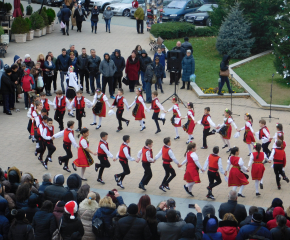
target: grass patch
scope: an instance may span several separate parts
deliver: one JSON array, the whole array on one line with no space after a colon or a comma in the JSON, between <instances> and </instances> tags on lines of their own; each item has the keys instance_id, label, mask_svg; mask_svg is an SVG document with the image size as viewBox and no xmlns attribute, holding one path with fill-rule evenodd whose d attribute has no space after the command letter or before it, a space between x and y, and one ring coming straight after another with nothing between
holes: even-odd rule
<instances>
[{"instance_id":1,"label":"grass patch","mask_svg":"<svg viewBox=\"0 0 290 240\"><path fill-rule=\"evenodd\" d=\"M207 93L211 93L215 91L218 87L218 82L220 67L219 68L222 58L217 51L215 46L216 42L216 37L194 37L189 40L193 46L194 51L193 54L195 61L195 66L196 82L199 87L203 89L203 91ZM175 39L173 40L165 40L164 43L169 50L170 50L175 46L177 41L185 42L183 39ZM237 92L244 92L244 89L237 86L233 85L233 90ZM239 59L234 59L229 62L234 63L241 60ZM228 92L226 85L223 86L223 92Z\"/></svg>"},{"instance_id":2,"label":"grass patch","mask_svg":"<svg viewBox=\"0 0 290 240\"><path fill-rule=\"evenodd\" d=\"M273 63L274 57L273 53L256 59L252 61L236 68L234 70L256 93L268 103L270 103L270 95L272 78L272 74L275 73L273 84L273 99L271 103L281 105L290 105L290 93L289 95L290 86L284 78L277 74Z\"/></svg>"}]
</instances>

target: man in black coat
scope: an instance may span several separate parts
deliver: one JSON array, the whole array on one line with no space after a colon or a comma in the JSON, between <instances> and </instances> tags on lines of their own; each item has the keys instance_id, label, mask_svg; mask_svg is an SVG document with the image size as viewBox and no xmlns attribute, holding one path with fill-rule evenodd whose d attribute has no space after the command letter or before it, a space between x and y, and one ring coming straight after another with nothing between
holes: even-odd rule
<instances>
[{"instance_id":1,"label":"man in black coat","mask_svg":"<svg viewBox=\"0 0 290 240\"><path fill-rule=\"evenodd\" d=\"M111 56L111 58L115 64L115 65L117 69L114 75L114 80L113 87L114 89L118 87L119 84L119 88L122 88L122 84L121 80L123 75L123 71L125 68L125 60L121 55L121 53L119 49L115 49L115 50ZM114 92L115 94L115 91Z\"/></svg>"},{"instance_id":2,"label":"man in black coat","mask_svg":"<svg viewBox=\"0 0 290 240\"><path fill-rule=\"evenodd\" d=\"M189 38L187 37L184 38L184 43L181 44L181 47L185 49L185 53L187 50L191 50L191 53L193 53L193 49L192 45L189 41Z\"/></svg>"},{"instance_id":3,"label":"man in black coat","mask_svg":"<svg viewBox=\"0 0 290 240\"><path fill-rule=\"evenodd\" d=\"M86 91L89 95L89 83L88 78L89 78L88 61L88 55L86 53L86 48L82 48L82 54L78 56L76 64L77 69L78 67L80 79L80 83L83 89L83 82L85 76Z\"/></svg>"},{"instance_id":4,"label":"man in black coat","mask_svg":"<svg viewBox=\"0 0 290 240\"><path fill-rule=\"evenodd\" d=\"M181 55L180 62L180 70L176 72L170 72L170 86L171 84L176 82L176 84L179 83L179 80L181 76L181 63L182 59L186 56L186 52L184 48L182 46L181 48L181 43L179 40L176 44L176 45L172 50L180 51Z\"/></svg>"},{"instance_id":5,"label":"man in black coat","mask_svg":"<svg viewBox=\"0 0 290 240\"><path fill-rule=\"evenodd\" d=\"M13 108L14 106L14 94L15 84L17 84L17 82L13 83L11 79L12 69L7 65L6 69L5 67L5 71L2 75L1 80L1 91L3 98L4 103L3 104L3 113L5 113L8 115L12 115L10 108Z\"/></svg>"},{"instance_id":6,"label":"man in black coat","mask_svg":"<svg viewBox=\"0 0 290 240\"><path fill-rule=\"evenodd\" d=\"M63 33L64 36L66 31L67 35L69 35L69 22L71 14L71 12L69 8L64 4L63 3L63 8L61 10L61 20L66 26L66 30L65 32L65 28L62 29Z\"/></svg>"},{"instance_id":7,"label":"man in black coat","mask_svg":"<svg viewBox=\"0 0 290 240\"><path fill-rule=\"evenodd\" d=\"M127 211L129 215L126 217L121 218L118 222L116 226L115 233L115 238L118 240L127 239L142 240L140 239L148 240L152 239L151 236L151 232L149 228L145 219L137 217L138 210L138 206L135 204L130 204L127 210Z\"/></svg>"},{"instance_id":8,"label":"man in black coat","mask_svg":"<svg viewBox=\"0 0 290 240\"><path fill-rule=\"evenodd\" d=\"M141 53L141 57L139 58L140 64L140 68L141 72L140 70L141 80L143 85L143 89L146 89L146 84L144 80L144 76L147 66L147 65L152 63L152 59L148 56L146 51L144 50L142 50Z\"/></svg>"},{"instance_id":9,"label":"man in black coat","mask_svg":"<svg viewBox=\"0 0 290 240\"><path fill-rule=\"evenodd\" d=\"M95 80L96 78L96 86L97 88L101 88L100 79L99 64L100 66L101 59L100 57L96 55L96 53L95 49L92 49L90 50L91 56L88 57L88 64L89 76L90 80L91 92L90 96L94 96L95 92L94 78Z\"/></svg>"},{"instance_id":10,"label":"man in black coat","mask_svg":"<svg viewBox=\"0 0 290 240\"><path fill-rule=\"evenodd\" d=\"M228 201L227 203L223 203L220 205L219 212L219 218L222 219L226 213L232 213L235 217L237 220L239 224L244 220L246 219L247 215L246 209L244 205L240 204L237 203L237 192L233 190L232 189L229 193L228 197Z\"/></svg>"}]
</instances>

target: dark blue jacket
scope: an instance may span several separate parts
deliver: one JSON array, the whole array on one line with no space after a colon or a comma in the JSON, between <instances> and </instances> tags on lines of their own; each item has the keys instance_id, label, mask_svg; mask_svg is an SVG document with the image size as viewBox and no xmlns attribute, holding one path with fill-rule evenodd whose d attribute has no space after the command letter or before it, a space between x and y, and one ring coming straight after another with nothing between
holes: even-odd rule
<instances>
[{"instance_id":1,"label":"dark blue jacket","mask_svg":"<svg viewBox=\"0 0 290 240\"><path fill-rule=\"evenodd\" d=\"M65 5L63 5L63 8L61 10L61 20L64 21L69 21L71 16L71 12L67 6Z\"/></svg>"},{"instance_id":2,"label":"dark blue jacket","mask_svg":"<svg viewBox=\"0 0 290 240\"><path fill-rule=\"evenodd\" d=\"M42 183L39 187L38 192L39 190L39 194L44 194L44 192L45 188L53 184L50 182L42 182Z\"/></svg>"},{"instance_id":3,"label":"dark blue jacket","mask_svg":"<svg viewBox=\"0 0 290 240\"><path fill-rule=\"evenodd\" d=\"M61 53L57 58L56 63L57 69L62 71L67 72L69 67L69 61L70 57L66 54L64 57Z\"/></svg>"},{"instance_id":4,"label":"dark blue jacket","mask_svg":"<svg viewBox=\"0 0 290 240\"><path fill-rule=\"evenodd\" d=\"M211 217L205 217L205 219L203 221L203 227L204 232L202 240L223 240L222 235L222 233L218 232L217 233L218 225L218 221L216 217L211 215L209 216ZM209 236L210 234L210 238Z\"/></svg>"},{"instance_id":5,"label":"dark blue jacket","mask_svg":"<svg viewBox=\"0 0 290 240\"><path fill-rule=\"evenodd\" d=\"M117 69L114 75L114 77L122 77L123 75L123 71L125 68L125 60L121 55L121 51L118 49L114 49L116 50L112 53L111 58L112 61L113 59L113 63L114 62ZM119 54L118 58L117 56L116 58L116 52L120 53Z\"/></svg>"},{"instance_id":6,"label":"dark blue jacket","mask_svg":"<svg viewBox=\"0 0 290 240\"><path fill-rule=\"evenodd\" d=\"M153 62L155 62L155 58L158 57L159 58L159 62L165 67L165 61L166 57L164 53L163 52L160 56L157 52L156 54L155 52Z\"/></svg>"},{"instance_id":7,"label":"dark blue jacket","mask_svg":"<svg viewBox=\"0 0 290 240\"><path fill-rule=\"evenodd\" d=\"M195 61L192 55L188 56L185 56L182 61L182 71L183 69L182 76L182 81L186 82L190 81L190 75L191 75L195 73Z\"/></svg>"},{"instance_id":8,"label":"dark blue jacket","mask_svg":"<svg viewBox=\"0 0 290 240\"><path fill-rule=\"evenodd\" d=\"M248 239L250 234L252 234L257 228L261 226L261 225L257 223L252 222L242 227L239 232L236 238L236 240L241 240ZM272 238L271 232L265 227L261 227L257 233L254 235L263 236L271 240Z\"/></svg>"},{"instance_id":9,"label":"dark blue jacket","mask_svg":"<svg viewBox=\"0 0 290 240\"><path fill-rule=\"evenodd\" d=\"M25 207L28 207L28 199L26 199L26 200L22 202L16 201L16 207L17 209L21 209Z\"/></svg>"},{"instance_id":10,"label":"dark blue jacket","mask_svg":"<svg viewBox=\"0 0 290 240\"><path fill-rule=\"evenodd\" d=\"M6 240L8 239L8 235L10 226L9 221L4 215L7 207L8 207L8 203L6 199L4 199L1 195L0 197L0 235L2 235L3 239Z\"/></svg>"},{"instance_id":11,"label":"dark blue jacket","mask_svg":"<svg viewBox=\"0 0 290 240\"><path fill-rule=\"evenodd\" d=\"M41 211L36 212L33 219L32 224L33 229L34 227L35 240L51 240L53 232L56 230L57 226L55 218L53 214L54 213L49 213L45 211L39 210Z\"/></svg>"},{"instance_id":12,"label":"dark blue jacket","mask_svg":"<svg viewBox=\"0 0 290 240\"><path fill-rule=\"evenodd\" d=\"M141 55L139 59L140 63L140 70L145 73L146 69L148 64L152 63L152 61L151 57L148 56L146 51L144 50L142 50L141 53ZM145 54L145 57L143 57L143 54Z\"/></svg>"},{"instance_id":13,"label":"dark blue jacket","mask_svg":"<svg viewBox=\"0 0 290 240\"><path fill-rule=\"evenodd\" d=\"M162 77L163 75L164 70L164 66L159 62L159 63L160 64L156 65L155 61L153 64L155 74L157 78L158 79Z\"/></svg>"},{"instance_id":14,"label":"dark blue jacket","mask_svg":"<svg viewBox=\"0 0 290 240\"><path fill-rule=\"evenodd\" d=\"M53 70L55 69L55 64L52 62L51 61L52 65L50 66L48 61L44 61L44 66L46 69Z\"/></svg>"}]
</instances>

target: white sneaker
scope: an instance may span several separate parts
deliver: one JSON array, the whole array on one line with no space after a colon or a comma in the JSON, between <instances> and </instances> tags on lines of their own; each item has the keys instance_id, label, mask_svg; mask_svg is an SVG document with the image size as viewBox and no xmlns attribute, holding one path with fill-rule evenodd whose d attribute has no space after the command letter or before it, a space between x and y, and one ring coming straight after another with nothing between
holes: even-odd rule
<instances>
[{"instance_id":1,"label":"white sneaker","mask_svg":"<svg viewBox=\"0 0 290 240\"><path fill-rule=\"evenodd\" d=\"M29 108L25 107L25 111L26 110Z\"/></svg>"}]
</instances>

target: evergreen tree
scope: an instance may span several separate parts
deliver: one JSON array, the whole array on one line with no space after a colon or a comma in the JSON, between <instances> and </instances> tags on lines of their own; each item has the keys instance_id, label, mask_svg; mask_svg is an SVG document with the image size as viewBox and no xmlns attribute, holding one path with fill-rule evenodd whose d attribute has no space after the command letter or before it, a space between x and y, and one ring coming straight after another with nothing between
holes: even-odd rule
<instances>
[{"instance_id":1,"label":"evergreen tree","mask_svg":"<svg viewBox=\"0 0 290 240\"><path fill-rule=\"evenodd\" d=\"M244 19L243 15L243 11L239 9L239 3L236 3L231 9L228 15L223 22L220 28L218 37L217 38L216 47L218 51L221 55L227 54L233 58L243 58L248 57L251 53L251 49L254 44L255 38L251 38L250 23Z\"/></svg>"},{"instance_id":2,"label":"evergreen tree","mask_svg":"<svg viewBox=\"0 0 290 240\"><path fill-rule=\"evenodd\" d=\"M274 40L273 41L272 46L274 47L274 51L275 57L274 64L277 72L281 75L288 81L290 80L290 37L289 39L290 33L290 19L289 21L290 15L290 3L288 3L284 0L284 2L281 6L281 13L277 14L275 18L279 25L279 29L278 29Z\"/></svg>"}]
</instances>

